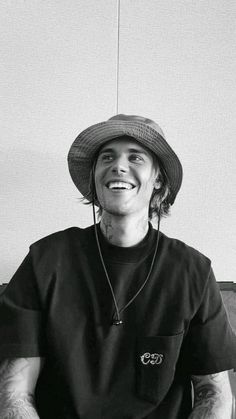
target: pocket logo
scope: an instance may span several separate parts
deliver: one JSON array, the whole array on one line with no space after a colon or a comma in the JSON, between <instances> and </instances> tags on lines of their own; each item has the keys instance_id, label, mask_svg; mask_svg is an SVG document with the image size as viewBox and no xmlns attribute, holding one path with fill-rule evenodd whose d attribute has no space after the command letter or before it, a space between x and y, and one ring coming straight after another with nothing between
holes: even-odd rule
<instances>
[{"instance_id":1,"label":"pocket logo","mask_svg":"<svg viewBox=\"0 0 236 419\"><path fill-rule=\"evenodd\" d=\"M160 365L163 361L164 356L163 354L155 353L151 353L147 352L140 356L140 357L142 364L147 365L149 364L154 365Z\"/></svg>"}]
</instances>

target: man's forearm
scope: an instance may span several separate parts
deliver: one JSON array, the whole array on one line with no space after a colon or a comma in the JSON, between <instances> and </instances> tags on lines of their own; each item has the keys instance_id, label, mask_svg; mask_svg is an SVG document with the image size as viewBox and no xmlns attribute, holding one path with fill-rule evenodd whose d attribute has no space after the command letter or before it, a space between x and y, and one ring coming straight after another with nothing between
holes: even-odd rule
<instances>
[{"instance_id":1,"label":"man's forearm","mask_svg":"<svg viewBox=\"0 0 236 419\"><path fill-rule=\"evenodd\" d=\"M37 378L39 374L41 362L41 358L11 358L13 357L4 359L0 362L0 419L39 419L35 406L34 398L34 394Z\"/></svg>"},{"instance_id":2,"label":"man's forearm","mask_svg":"<svg viewBox=\"0 0 236 419\"><path fill-rule=\"evenodd\" d=\"M34 402L33 397L27 394L22 394L18 395L10 393L5 392L1 394L0 403L0 408L1 416L0 414L1 419L40 419L34 406Z\"/></svg>"},{"instance_id":3,"label":"man's forearm","mask_svg":"<svg viewBox=\"0 0 236 419\"><path fill-rule=\"evenodd\" d=\"M199 380L197 376L194 377L194 407L189 419L231 419L232 399L232 395L227 379L226 375L218 374L213 374L208 376L208 382L204 382L204 378L199 378Z\"/></svg>"},{"instance_id":4,"label":"man's forearm","mask_svg":"<svg viewBox=\"0 0 236 419\"><path fill-rule=\"evenodd\" d=\"M190 416L189 415L189 419L220 419L224 418L226 419L230 419L231 415L231 407L230 409L228 405L227 407L224 402L218 400L217 401L215 397L209 398L207 399L209 400L203 400L198 403L196 403Z\"/></svg>"}]
</instances>

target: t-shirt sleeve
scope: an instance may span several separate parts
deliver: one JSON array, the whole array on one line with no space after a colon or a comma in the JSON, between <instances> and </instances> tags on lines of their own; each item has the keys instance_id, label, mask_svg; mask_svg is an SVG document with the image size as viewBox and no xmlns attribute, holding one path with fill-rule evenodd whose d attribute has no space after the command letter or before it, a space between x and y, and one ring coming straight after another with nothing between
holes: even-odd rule
<instances>
[{"instance_id":1,"label":"t-shirt sleeve","mask_svg":"<svg viewBox=\"0 0 236 419\"><path fill-rule=\"evenodd\" d=\"M29 252L0 297L0 357L27 357L44 356L45 354L41 306L30 252Z\"/></svg>"},{"instance_id":2,"label":"t-shirt sleeve","mask_svg":"<svg viewBox=\"0 0 236 419\"><path fill-rule=\"evenodd\" d=\"M229 322L227 314L223 303L218 285L216 282L212 269L210 269L207 283L203 297L199 308L190 325L187 343L188 358L191 360L189 364L190 370L190 374L197 375L202 375L215 373L226 370L236 369L236 338Z\"/></svg>"}]
</instances>

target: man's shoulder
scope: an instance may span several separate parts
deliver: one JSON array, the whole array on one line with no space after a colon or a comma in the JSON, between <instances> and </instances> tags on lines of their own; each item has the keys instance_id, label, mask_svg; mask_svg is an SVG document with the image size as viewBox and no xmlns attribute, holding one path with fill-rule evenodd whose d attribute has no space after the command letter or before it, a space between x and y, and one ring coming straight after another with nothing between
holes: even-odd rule
<instances>
[{"instance_id":1,"label":"man's shoulder","mask_svg":"<svg viewBox=\"0 0 236 419\"><path fill-rule=\"evenodd\" d=\"M163 246L166 252L168 252L168 256L183 264L188 263L186 264L191 264L191 263L204 266L206 267L210 267L211 261L208 256L205 255L201 252L195 248L181 240L176 238L168 237L166 234L162 233L163 242Z\"/></svg>"},{"instance_id":2,"label":"man's shoulder","mask_svg":"<svg viewBox=\"0 0 236 419\"><path fill-rule=\"evenodd\" d=\"M34 249L51 248L55 249L57 247L66 246L75 243L75 241L79 243L90 236L92 232L93 226L90 226L83 228L73 226L65 229L54 232L43 237L31 244L30 248L34 250Z\"/></svg>"}]
</instances>

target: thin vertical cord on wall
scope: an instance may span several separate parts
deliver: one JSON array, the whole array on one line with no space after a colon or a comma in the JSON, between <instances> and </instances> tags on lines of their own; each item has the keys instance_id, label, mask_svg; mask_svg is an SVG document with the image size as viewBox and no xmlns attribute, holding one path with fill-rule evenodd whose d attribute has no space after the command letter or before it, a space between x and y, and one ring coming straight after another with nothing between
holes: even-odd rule
<instances>
[{"instance_id":1,"label":"thin vertical cord on wall","mask_svg":"<svg viewBox=\"0 0 236 419\"><path fill-rule=\"evenodd\" d=\"M119 69L120 51L120 0L117 0L117 51L116 70L116 114L118 114L119 108Z\"/></svg>"}]
</instances>

